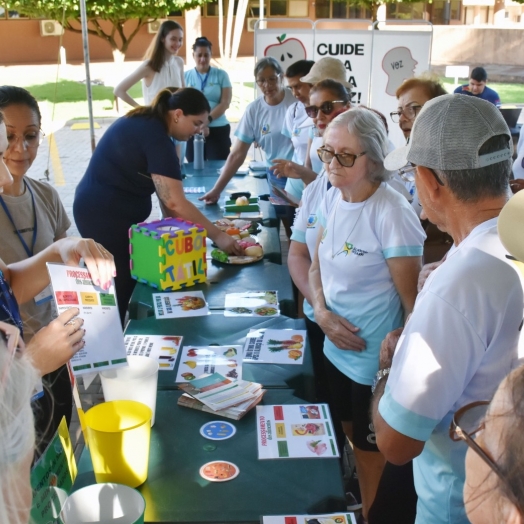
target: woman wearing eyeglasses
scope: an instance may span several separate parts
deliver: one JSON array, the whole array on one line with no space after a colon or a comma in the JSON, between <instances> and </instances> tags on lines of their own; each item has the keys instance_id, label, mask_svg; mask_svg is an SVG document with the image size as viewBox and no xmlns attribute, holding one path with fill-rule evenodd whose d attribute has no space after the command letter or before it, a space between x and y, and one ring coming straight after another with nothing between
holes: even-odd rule
<instances>
[{"instance_id":1,"label":"woman wearing eyeglasses","mask_svg":"<svg viewBox=\"0 0 524 524\"><path fill-rule=\"evenodd\" d=\"M25 89L14 86L0 86L0 109L3 113L7 132L8 147L2 156L12 176L12 184L3 186L3 192L0 196L0 258L7 264L19 262L39 253L59 239L65 238L70 222L56 190L48 183L26 176L36 157L42 136L40 111L36 99ZM64 415L69 425L72 412L72 401L71 384L66 366L62 365L43 377L43 384L48 393L36 402L39 435L45 443ZM27 344L32 340L36 333L53 321L51 287L47 288L20 306L24 339ZM35 338L34 344L39 345L45 331ZM65 322L57 322L57 329L66 330ZM66 348L66 356L72 350Z\"/></svg>"},{"instance_id":2,"label":"woman wearing eyeglasses","mask_svg":"<svg viewBox=\"0 0 524 524\"><path fill-rule=\"evenodd\" d=\"M310 91L309 103L304 110L313 121L314 125L310 132L305 162L303 166L286 159L277 159L273 161L275 174L285 177L300 179L307 185L311 183L323 169L323 163L318 159L317 149L322 146L324 132L331 121L338 115L350 109L351 87L347 87L341 83L331 79L325 79L314 85Z\"/></svg>"},{"instance_id":3,"label":"woman wearing eyeglasses","mask_svg":"<svg viewBox=\"0 0 524 524\"><path fill-rule=\"evenodd\" d=\"M465 406L455 413L450 429L450 437L455 441L464 441L468 446L465 463L466 477L464 488L464 501L468 519L473 524L490 524L495 523L522 524L524 520L524 456L522 449L524 422L524 367L521 366L510 373L500 385L491 402L485 401L475 402Z\"/></svg>"},{"instance_id":4,"label":"woman wearing eyeglasses","mask_svg":"<svg viewBox=\"0 0 524 524\"><path fill-rule=\"evenodd\" d=\"M208 204L215 204L218 200L221 193L233 176L244 162L251 144L255 141L265 154L268 168L272 166L271 161L276 158L290 159L294 153L291 139L281 134L283 126L287 108L296 101L292 93L284 87L283 70L277 61L271 57L264 57L257 62L254 72L256 82L262 93L256 100L248 105L235 133L237 139L234 144L221 174L212 189L199 199ZM268 176L270 182L282 188L285 186L285 180L278 179L270 170Z\"/></svg>"},{"instance_id":5,"label":"woman wearing eyeglasses","mask_svg":"<svg viewBox=\"0 0 524 524\"><path fill-rule=\"evenodd\" d=\"M385 461L377 448L369 414L372 382L379 366L379 351L382 340L388 332L401 326L413 307L417 292L417 279L420 269L424 234L416 215L405 198L385 183L389 175L382 163L389 150L385 127L377 115L365 108L354 108L335 118L325 132L324 145L319 151L320 158L326 165L329 180L333 186L327 193L318 212L318 233L316 249L310 272L310 293L316 321L325 334L324 353L331 400L330 406L353 445L362 497L362 511L365 519L373 501Z\"/></svg>"}]
</instances>

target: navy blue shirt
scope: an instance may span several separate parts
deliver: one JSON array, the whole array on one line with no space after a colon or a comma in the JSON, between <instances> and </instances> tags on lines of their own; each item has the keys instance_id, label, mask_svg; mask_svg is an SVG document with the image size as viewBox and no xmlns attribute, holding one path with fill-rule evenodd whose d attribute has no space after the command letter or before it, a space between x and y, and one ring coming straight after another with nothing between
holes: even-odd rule
<instances>
[{"instance_id":1,"label":"navy blue shirt","mask_svg":"<svg viewBox=\"0 0 524 524\"><path fill-rule=\"evenodd\" d=\"M2 271L0 269L0 321L2 321L14 325L19 328L19 329L23 337L23 324L16 299L9 284L6 280Z\"/></svg>"},{"instance_id":2,"label":"navy blue shirt","mask_svg":"<svg viewBox=\"0 0 524 524\"><path fill-rule=\"evenodd\" d=\"M176 153L175 145L167 133L164 123L156 117L134 116L136 117L122 117L116 120L103 135L94 152L84 177L84 181L93 182L118 188L142 196L153 194L155 189L151 178L151 174L161 175L178 180L182 180L179 160Z\"/></svg>"},{"instance_id":3,"label":"navy blue shirt","mask_svg":"<svg viewBox=\"0 0 524 524\"><path fill-rule=\"evenodd\" d=\"M492 103L498 107L501 105L500 97L497 92L490 88L486 86L481 94L474 94L470 91L469 84L465 84L455 89L454 93L463 94L473 96L487 101Z\"/></svg>"}]
</instances>

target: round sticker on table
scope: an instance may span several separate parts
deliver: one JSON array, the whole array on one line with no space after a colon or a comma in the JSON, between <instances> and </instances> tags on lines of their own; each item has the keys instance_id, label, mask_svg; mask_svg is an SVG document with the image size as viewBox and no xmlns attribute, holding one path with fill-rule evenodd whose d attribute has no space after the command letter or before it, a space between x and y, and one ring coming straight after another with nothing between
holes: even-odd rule
<instances>
[{"instance_id":1,"label":"round sticker on table","mask_svg":"<svg viewBox=\"0 0 524 524\"><path fill-rule=\"evenodd\" d=\"M200 469L200 475L205 479L212 482L223 482L231 480L237 477L239 473L238 467L233 463L225 461L214 461L203 465Z\"/></svg>"},{"instance_id":2,"label":"round sticker on table","mask_svg":"<svg viewBox=\"0 0 524 524\"><path fill-rule=\"evenodd\" d=\"M207 423L200 428L200 434L204 437L211 440L224 440L229 438L233 436L236 432L236 427L230 423L222 421L213 421L208 423Z\"/></svg>"}]
</instances>

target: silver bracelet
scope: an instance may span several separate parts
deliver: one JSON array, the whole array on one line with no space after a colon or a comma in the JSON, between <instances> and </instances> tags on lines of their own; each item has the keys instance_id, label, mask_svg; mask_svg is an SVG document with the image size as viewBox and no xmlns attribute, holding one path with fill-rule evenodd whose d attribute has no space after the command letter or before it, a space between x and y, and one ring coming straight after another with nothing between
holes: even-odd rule
<instances>
[{"instance_id":1,"label":"silver bracelet","mask_svg":"<svg viewBox=\"0 0 524 524\"><path fill-rule=\"evenodd\" d=\"M383 378L388 376L390 372L390 367L377 371L371 390L373 395L379 383Z\"/></svg>"}]
</instances>

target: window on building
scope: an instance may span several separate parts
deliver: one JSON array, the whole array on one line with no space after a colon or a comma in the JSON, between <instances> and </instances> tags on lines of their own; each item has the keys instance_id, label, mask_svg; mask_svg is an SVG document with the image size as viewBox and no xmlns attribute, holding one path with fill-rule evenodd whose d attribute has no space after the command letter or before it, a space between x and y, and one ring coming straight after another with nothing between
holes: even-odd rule
<instances>
[{"instance_id":1,"label":"window on building","mask_svg":"<svg viewBox=\"0 0 524 524\"><path fill-rule=\"evenodd\" d=\"M219 6L218 1L214 1L216 2L211 2L205 3L202 7L202 11L203 16L210 17L218 17L219 15Z\"/></svg>"},{"instance_id":2,"label":"window on building","mask_svg":"<svg viewBox=\"0 0 524 524\"><path fill-rule=\"evenodd\" d=\"M287 0L269 0L269 16L278 17L284 17L288 15L288 11L287 10L288 4Z\"/></svg>"},{"instance_id":3,"label":"window on building","mask_svg":"<svg viewBox=\"0 0 524 524\"><path fill-rule=\"evenodd\" d=\"M424 2L410 3L397 2L393 3L387 3L387 19L404 20L420 20L424 19L425 4Z\"/></svg>"},{"instance_id":4,"label":"window on building","mask_svg":"<svg viewBox=\"0 0 524 524\"><path fill-rule=\"evenodd\" d=\"M446 0L435 0L433 3L431 21L434 24L442 24L446 23L446 9L448 8ZM449 3L449 20L460 20L460 0L451 0Z\"/></svg>"},{"instance_id":5,"label":"window on building","mask_svg":"<svg viewBox=\"0 0 524 524\"><path fill-rule=\"evenodd\" d=\"M331 0L315 0L315 14L316 18L351 19L371 19L371 11L363 7L349 4L343 1Z\"/></svg>"},{"instance_id":6,"label":"window on building","mask_svg":"<svg viewBox=\"0 0 524 524\"><path fill-rule=\"evenodd\" d=\"M182 11L172 11L167 15L170 17L182 17L183 15Z\"/></svg>"},{"instance_id":7,"label":"window on building","mask_svg":"<svg viewBox=\"0 0 524 524\"><path fill-rule=\"evenodd\" d=\"M7 18L10 19L22 19L29 18L26 16L21 14L17 11L13 10L8 10L7 13Z\"/></svg>"}]
</instances>

